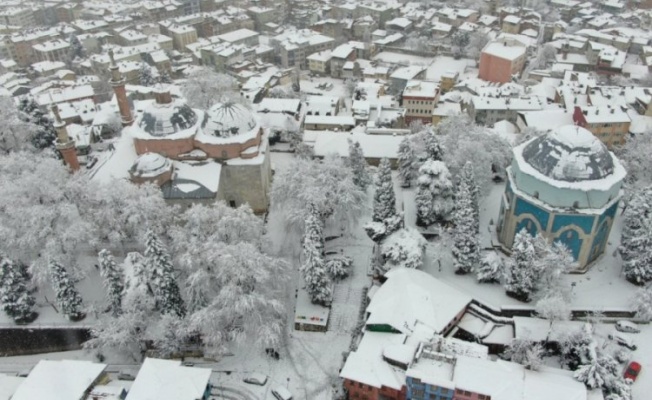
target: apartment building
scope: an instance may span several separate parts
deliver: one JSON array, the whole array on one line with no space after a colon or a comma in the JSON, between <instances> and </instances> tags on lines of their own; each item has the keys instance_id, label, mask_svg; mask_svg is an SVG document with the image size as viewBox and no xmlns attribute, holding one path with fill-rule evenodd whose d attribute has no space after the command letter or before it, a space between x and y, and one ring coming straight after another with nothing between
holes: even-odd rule
<instances>
[{"instance_id":1,"label":"apartment building","mask_svg":"<svg viewBox=\"0 0 652 400\"><path fill-rule=\"evenodd\" d=\"M414 80L408 82L405 87L402 94L402 106L406 109L405 122L409 124L414 121L419 120L426 124L431 123L433 111L439 100L439 87L436 82Z\"/></svg>"},{"instance_id":2,"label":"apartment building","mask_svg":"<svg viewBox=\"0 0 652 400\"><path fill-rule=\"evenodd\" d=\"M576 125L583 127L590 131L610 149L625 144L629 131L631 120L626 111L627 107L606 105L598 106L575 106L573 114L573 120Z\"/></svg>"},{"instance_id":3,"label":"apartment building","mask_svg":"<svg viewBox=\"0 0 652 400\"><path fill-rule=\"evenodd\" d=\"M7 25L13 26L24 27L35 27L35 21L32 9L30 8L17 7L13 7L0 11L0 23Z\"/></svg>"},{"instance_id":4,"label":"apartment building","mask_svg":"<svg viewBox=\"0 0 652 400\"><path fill-rule=\"evenodd\" d=\"M66 62L70 57L70 44L68 41L61 39L54 39L37 44L32 47L39 61L49 61L53 62L55 61Z\"/></svg>"},{"instance_id":5,"label":"apartment building","mask_svg":"<svg viewBox=\"0 0 652 400\"><path fill-rule=\"evenodd\" d=\"M489 82L504 83L511 82L513 76L520 74L523 69L526 59L526 47L516 40L506 39L501 39L496 41L488 43L481 52L479 70L479 78Z\"/></svg>"},{"instance_id":6,"label":"apartment building","mask_svg":"<svg viewBox=\"0 0 652 400\"><path fill-rule=\"evenodd\" d=\"M308 69L307 57L316 52L333 49L336 40L332 38L307 29L302 30L290 30L276 36L271 39L271 45L278 50L277 57L277 61L285 68L292 68L297 67L301 69Z\"/></svg>"},{"instance_id":7,"label":"apartment building","mask_svg":"<svg viewBox=\"0 0 652 400\"><path fill-rule=\"evenodd\" d=\"M173 44L173 48L178 51L183 52L186 50L186 45L197 42L198 38L196 29L188 25L182 25L170 20L166 20L159 23L161 29L161 33L172 38Z\"/></svg>"}]
</instances>

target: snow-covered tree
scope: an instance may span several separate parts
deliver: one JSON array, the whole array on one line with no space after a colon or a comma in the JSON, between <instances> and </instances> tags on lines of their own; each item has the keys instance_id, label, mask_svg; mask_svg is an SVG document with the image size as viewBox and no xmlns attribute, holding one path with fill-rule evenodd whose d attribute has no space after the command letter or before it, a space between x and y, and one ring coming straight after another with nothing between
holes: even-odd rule
<instances>
[{"instance_id":1,"label":"snow-covered tree","mask_svg":"<svg viewBox=\"0 0 652 400\"><path fill-rule=\"evenodd\" d=\"M86 54L85 50L78 37L73 33L69 38L69 45L70 43L69 52L69 56L70 60L74 60L76 58L85 58Z\"/></svg>"},{"instance_id":2,"label":"snow-covered tree","mask_svg":"<svg viewBox=\"0 0 652 400\"><path fill-rule=\"evenodd\" d=\"M228 75L216 72L207 68L203 68L192 72L181 87L181 91L183 95L187 100L188 105L193 108L208 109L214 104L222 102L238 102L242 104L243 100L238 91L238 85L234 78Z\"/></svg>"},{"instance_id":3,"label":"snow-covered tree","mask_svg":"<svg viewBox=\"0 0 652 400\"><path fill-rule=\"evenodd\" d=\"M170 84L174 82L170 76L168 71L164 69L165 70L160 71L157 79L157 83L166 84Z\"/></svg>"},{"instance_id":4,"label":"snow-covered tree","mask_svg":"<svg viewBox=\"0 0 652 400\"><path fill-rule=\"evenodd\" d=\"M48 259L54 258L68 266L69 273L74 277L79 277L81 272L76 265L79 245L87 243L90 237L91 228L87 220L81 217L82 203L87 196L87 177L80 174L71 175L63 165L48 152L17 152L0 158L0 193L0 227L0 238L8 257L20 264L30 265L30 272L37 283L47 283L48 267Z\"/></svg>"},{"instance_id":5,"label":"snow-covered tree","mask_svg":"<svg viewBox=\"0 0 652 400\"><path fill-rule=\"evenodd\" d=\"M479 283L498 283L504 275L504 268L505 270L503 259L499 255L494 252L489 252L482 257L480 263L476 269L476 277Z\"/></svg>"},{"instance_id":6,"label":"snow-covered tree","mask_svg":"<svg viewBox=\"0 0 652 400\"><path fill-rule=\"evenodd\" d=\"M184 344L186 344L190 336L187 321L174 314L165 314L158 320L154 329L151 330L152 334L147 337L152 340L157 352L160 357L167 358L178 355L182 352Z\"/></svg>"},{"instance_id":7,"label":"snow-covered tree","mask_svg":"<svg viewBox=\"0 0 652 400\"><path fill-rule=\"evenodd\" d=\"M587 323L581 329L565 330L560 331L557 341L559 343L560 357L561 364L567 367L571 370L576 370L579 365L587 364L592 359L595 352L596 343L593 336L591 324Z\"/></svg>"},{"instance_id":8,"label":"snow-covered tree","mask_svg":"<svg viewBox=\"0 0 652 400\"><path fill-rule=\"evenodd\" d=\"M460 57L464 49L469 45L470 41L469 33L465 31L457 31L451 36L451 40L452 48L455 57Z\"/></svg>"},{"instance_id":9,"label":"snow-covered tree","mask_svg":"<svg viewBox=\"0 0 652 400\"><path fill-rule=\"evenodd\" d=\"M54 290L59 311L70 319L74 321L82 319L85 315L82 310L82 299L75 286L74 282L64 267L56 261L50 261L49 265L50 281Z\"/></svg>"},{"instance_id":10,"label":"snow-covered tree","mask_svg":"<svg viewBox=\"0 0 652 400\"><path fill-rule=\"evenodd\" d=\"M548 340L549 336L552 332L553 324L557 321L562 321L570 319L571 315L571 311L567 300L560 293L550 293L536 302L535 310L538 316L549 321L548 336L546 340Z\"/></svg>"},{"instance_id":11,"label":"snow-covered tree","mask_svg":"<svg viewBox=\"0 0 652 400\"><path fill-rule=\"evenodd\" d=\"M442 161L436 161L428 160L419 168L419 177L417 181L418 187L415 199L417 210L417 224L421 226L428 226L440 221L449 221L454 207L453 194L453 186L450 172L446 166Z\"/></svg>"},{"instance_id":12,"label":"snow-covered tree","mask_svg":"<svg viewBox=\"0 0 652 400\"><path fill-rule=\"evenodd\" d=\"M28 277L24 266L15 264L3 254L0 253L0 308L17 323L22 323L31 322L38 315L34 312L35 298L30 294L28 286Z\"/></svg>"},{"instance_id":13,"label":"snow-covered tree","mask_svg":"<svg viewBox=\"0 0 652 400\"><path fill-rule=\"evenodd\" d=\"M632 189L639 187L644 187L652 185L652 169L650 165L649 155L652 154L652 136L651 132L647 132L628 137L625 144L619 154L619 158L626 168L627 172L626 181L632 185ZM649 84L652 85L652 80Z\"/></svg>"},{"instance_id":14,"label":"snow-covered tree","mask_svg":"<svg viewBox=\"0 0 652 400\"><path fill-rule=\"evenodd\" d=\"M158 306L162 314L173 314L181 317L185 316L186 312L185 305L179 290L174 273L174 269L171 258L167 250L156 234L151 229L146 232L145 250L146 264L156 298Z\"/></svg>"},{"instance_id":15,"label":"snow-covered tree","mask_svg":"<svg viewBox=\"0 0 652 400\"><path fill-rule=\"evenodd\" d=\"M311 232L307 231L303 241L302 260L300 271L305 282L305 288L311 298L311 301L316 304L329 305L332 299L331 281L323 258L322 249L318 240L308 235ZM318 220L315 215L310 219Z\"/></svg>"},{"instance_id":16,"label":"snow-covered tree","mask_svg":"<svg viewBox=\"0 0 652 400\"><path fill-rule=\"evenodd\" d=\"M122 269L125 273L125 286L121 304L123 312L150 314L156 309L156 301L153 292L148 283L149 280L146 268L146 260L144 256L137 252L129 252L125 258Z\"/></svg>"},{"instance_id":17,"label":"snow-covered tree","mask_svg":"<svg viewBox=\"0 0 652 400\"><path fill-rule=\"evenodd\" d=\"M275 86L269 90L266 97L270 98L289 99L293 98L297 98L297 95L291 90L281 86Z\"/></svg>"},{"instance_id":18,"label":"snow-covered tree","mask_svg":"<svg viewBox=\"0 0 652 400\"><path fill-rule=\"evenodd\" d=\"M348 142L349 155L347 159L347 163L352 172L353 182L362 189L365 190L372 180L368 170L368 166L359 142L349 139Z\"/></svg>"},{"instance_id":19,"label":"snow-covered tree","mask_svg":"<svg viewBox=\"0 0 652 400\"><path fill-rule=\"evenodd\" d=\"M399 145L398 152L398 170L402 186L406 187L410 187L413 180L415 180L418 171L416 154L415 154L411 138L411 136L405 136Z\"/></svg>"},{"instance_id":20,"label":"snow-covered tree","mask_svg":"<svg viewBox=\"0 0 652 400\"><path fill-rule=\"evenodd\" d=\"M271 192L271 209L277 212L277 216L281 218L286 227L286 243L296 244L303 235L305 227L305 220L310 212L309 208L310 204L314 205L324 223L333 222L342 224L355 222L364 209L366 193L354 183L351 171L344 164L340 157L334 156L327 156L323 161L296 159L292 164L276 173Z\"/></svg>"},{"instance_id":21,"label":"snow-covered tree","mask_svg":"<svg viewBox=\"0 0 652 400\"><path fill-rule=\"evenodd\" d=\"M538 280L538 274L535 268L536 256L536 250L534 244L534 238L524 229L516 234L512 248L512 257L506 268L505 281L505 289L507 294L522 301L530 301L532 295L536 289L536 284Z\"/></svg>"},{"instance_id":22,"label":"snow-covered tree","mask_svg":"<svg viewBox=\"0 0 652 400\"><path fill-rule=\"evenodd\" d=\"M471 204L473 211L474 228L476 232L479 232L479 219L480 215L479 210L479 202L480 198L479 189L475 177L473 168L473 164L468 160L461 171L460 176L460 185L463 181L467 187L468 186L470 197Z\"/></svg>"},{"instance_id":23,"label":"snow-covered tree","mask_svg":"<svg viewBox=\"0 0 652 400\"><path fill-rule=\"evenodd\" d=\"M303 242L304 247L307 246L314 247L322 255L324 248L324 244L323 223L319 215L318 211L314 205L310 205L309 212L305 222L305 232Z\"/></svg>"},{"instance_id":24,"label":"snow-covered tree","mask_svg":"<svg viewBox=\"0 0 652 400\"><path fill-rule=\"evenodd\" d=\"M425 36L414 36L416 37L411 37L407 39L405 43L405 47L414 51L423 52L428 52L431 47L431 42L432 42L430 38Z\"/></svg>"},{"instance_id":25,"label":"snow-covered tree","mask_svg":"<svg viewBox=\"0 0 652 400\"><path fill-rule=\"evenodd\" d=\"M632 305L632 309L636 312L636 317L642 319L646 321L652 321L652 285L637 291L635 296L631 300Z\"/></svg>"},{"instance_id":26,"label":"snow-covered tree","mask_svg":"<svg viewBox=\"0 0 652 400\"><path fill-rule=\"evenodd\" d=\"M104 249L99 252L98 258L101 276L104 280L104 286L110 300L111 308L113 315L119 315L122 311L122 299L124 287L124 273L118 267L111 253L108 250Z\"/></svg>"},{"instance_id":27,"label":"snow-covered tree","mask_svg":"<svg viewBox=\"0 0 652 400\"><path fill-rule=\"evenodd\" d=\"M439 139L437 138L435 133L428 129L422 132L425 144L425 148L427 159L434 161L444 161L444 152L440 143Z\"/></svg>"},{"instance_id":28,"label":"snow-covered tree","mask_svg":"<svg viewBox=\"0 0 652 400\"><path fill-rule=\"evenodd\" d=\"M544 348L539 344L534 342L528 338L517 338L512 340L505 350L504 355L506 357L513 362L523 365L528 369L536 371L543 365L542 359L544 354Z\"/></svg>"},{"instance_id":29,"label":"snow-covered tree","mask_svg":"<svg viewBox=\"0 0 652 400\"><path fill-rule=\"evenodd\" d=\"M146 62L142 62L140 67L139 74L139 81L140 85L145 86L153 86L156 82L152 72L152 68Z\"/></svg>"},{"instance_id":30,"label":"snow-covered tree","mask_svg":"<svg viewBox=\"0 0 652 400\"><path fill-rule=\"evenodd\" d=\"M454 259L455 274L465 274L471 272L480 263L480 248L479 237L476 227L478 223L476 219L476 211L473 201L472 189L469 185L475 182L462 179L458 185L455 200L455 210L453 213L453 222L455 226L453 232L454 245L452 251Z\"/></svg>"},{"instance_id":31,"label":"snow-covered tree","mask_svg":"<svg viewBox=\"0 0 652 400\"><path fill-rule=\"evenodd\" d=\"M631 282L638 285L643 285L648 281L652 280L652 251L649 246L652 244L652 234L650 230L652 226L652 214L650 209L652 206L652 187L644 187L646 188L634 189L631 193L630 198L624 213L624 224L619 251L623 260L623 269L626 279Z\"/></svg>"},{"instance_id":32,"label":"snow-covered tree","mask_svg":"<svg viewBox=\"0 0 652 400\"><path fill-rule=\"evenodd\" d=\"M326 260L326 268L332 280L336 281L341 280L349 276L353 261L350 257L346 256L336 256Z\"/></svg>"},{"instance_id":33,"label":"snow-covered tree","mask_svg":"<svg viewBox=\"0 0 652 400\"><path fill-rule=\"evenodd\" d=\"M262 348L278 346L282 337L286 314L284 306L285 286L289 279L287 262L265 253L271 247L264 236L264 221L252 213L251 207L243 206L233 209L221 201L208 206L196 205L183 212L177 223L168 230L177 263L181 268L179 282L184 282L183 288L189 311L188 321L192 332L200 333L207 354L219 357L226 351L229 343L246 340Z\"/></svg>"},{"instance_id":34,"label":"snow-covered tree","mask_svg":"<svg viewBox=\"0 0 652 400\"><path fill-rule=\"evenodd\" d=\"M17 107L20 112L20 118L25 122L31 124L28 130L31 131L31 135L29 139L34 148L41 150L48 148L52 148L56 138L56 132L53 125L53 121L45 114L41 110L32 96L25 96L20 99Z\"/></svg>"},{"instance_id":35,"label":"snow-covered tree","mask_svg":"<svg viewBox=\"0 0 652 400\"><path fill-rule=\"evenodd\" d=\"M480 193L487 193L494 177L502 175L506 167L511 163L512 157L511 145L500 136L492 132L484 126L478 126L469 116L461 116L454 118L447 118L435 127L435 131L445 151L443 159L453 176L460 176L463 168L469 160L472 164L476 185Z\"/></svg>"},{"instance_id":36,"label":"snow-covered tree","mask_svg":"<svg viewBox=\"0 0 652 400\"><path fill-rule=\"evenodd\" d=\"M389 159L383 158L380 162L377 174L375 180L375 187L373 207L373 221L382 222L397 215L396 202L391 172L391 165Z\"/></svg>"},{"instance_id":37,"label":"snow-covered tree","mask_svg":"<svg viewBox=\"0 0 652 400\"><path fill-rule=\"evenodd\" d=\"M581 365L574 373L575 379L585 384L590 389L595 389L603 387L609 376L608 372L601 363L596 359L592 359L589 363Z\"/></svg>"},{"instance_id":38,"label":"snow-covered tree","mask_svg":"<svg viewBox=\"0 0 652 400\"><path fill-rule=\"evenodd\" d=\"M32 150L31 138L37 133L38 127L30 121L29 115L25 114L18 110L12 98L7 96L0 96L0 120L4 121L0 129L0 153L8 153L23 150Z\"/></svg>"},{"instance_id":39,"label":"snow-covered tree","mask_svg":"<svg viewBox=\"0 0 652 400\"><path fill-rule=\"evenodd\" d=\"M147 330L154 324L151 320L151 314L145 312L131 311L126 310L120 316L101 319L90 329L91 339L83 344L84 348L89 349L96 349L100 351L109 350L118 354L127 356L137 362L141 362L147 348L146 344Z\"/></svg>"},{"instance_id":40,"label":"snow-covered tree","mask_svg":"<svg viewBox=\"0 0 652 400\"><path fill-rule=\"evenodd\" d=\"M626 278L631 283L641 286L652 280L652 235L649 230L652 229L648 223L647 231L642 238L631 239L630 244L636 242L640 247L637 253L630 256L623 264L623 271Z\"/></svg>"},{"instance_id":41,"label":"snow-covered tree","mask_svg":"<svg viewBox=\"0 0 652 400\"><path fill-rule=\"evenodd\" d=\"M474 32L469 35L469 42L466 48L466 55L470 58L475 60L479 59L482 50L486 45L489 41L489 37L485 34L480 32Z\"/></svg>"},{"instance_id":42,"label":"snow-covered tree","mask_svg":"<svg viewBox=\"0 0 652 400\"><path fill-rule=\"evenodd\" d=\"M396 267L415 268L421 268L423 264L424 252L425 252L426 242L422 235L414 229L410 228L403 228L393 233L386 238L381 242L380 249L381 254L384 260L384 264L377 266L377 274L382 275L389 270Z\"/></svg>"}]
</instances>

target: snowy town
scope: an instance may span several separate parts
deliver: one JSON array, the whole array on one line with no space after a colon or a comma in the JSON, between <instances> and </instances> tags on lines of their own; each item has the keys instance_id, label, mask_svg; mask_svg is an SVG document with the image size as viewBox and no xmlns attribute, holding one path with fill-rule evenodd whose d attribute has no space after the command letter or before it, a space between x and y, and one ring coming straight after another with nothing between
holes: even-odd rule
<instances>
[{"instance_id":1,"label":"snowy town","mask_svg":"<svg viewBox=\"0 0 652 400\"><path fill-rule=\"evenodd\" d=\"M0 400L648 400L652 389L652 0L461 0L0 0L0 171Z\"/></svg>"}]
</instances>

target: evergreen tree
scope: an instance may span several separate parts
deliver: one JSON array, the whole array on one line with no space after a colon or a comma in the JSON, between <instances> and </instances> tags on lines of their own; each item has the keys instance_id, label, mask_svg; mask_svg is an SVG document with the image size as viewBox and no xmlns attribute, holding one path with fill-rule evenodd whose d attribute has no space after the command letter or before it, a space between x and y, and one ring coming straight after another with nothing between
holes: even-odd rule
<instances>
[{"instance_id":1,"label":"evergreen tree","mask_svg":"<svg viewBox=\"0 0 652 400\"><path fill-rule=\"evenodd\" d=\"M383 158L380 162L378 172L375 181L375 188L373 208L373 221L378 222L383 222L397 215L395 194L392 179L390 162L388 158Z\"/></svg>"},{"instance_id":2,"label":"evergreen tree","mask_svg":"<svg viewBox=\"0 0 652 400\"><path fill-rule=\"evenodd\" d=\"M652 234L650 231L652 227L648 227L641 237L631 240L629 244L636 243L635 245L638 249L636 253L630 253L627 260L623 264L623 271L627 280L632 283L641 286L652 280Z\"/></svg>"},{"instance_id":3,"label":"evergreen tree","mask_svg":"<svg viewBox=\"0 0 652 400\"><path fill-rule=\"evenodd\" d=\"M149 229L146 234L145 253L149 275L151 280L158 307L163 314L174 314L180 317L184 317L186 313L186 308L174 275L174 271L170 255L165 247L153 231Z\"/></svg>"},{"instance_id":4,"label":"evergreen tree","mask_svg":"<svg viewBox=\"0 0 652 400\"><path fill-rule=\"evenodd\" d=\"M167 84L171 84L173 82L167 70L162 70L164 71L160 72L158 80L159 83Z\"/></svg>"},{"instance_id":5,"label":"evergreen tree","mask_svg":"<svg viewBox=\"0 0 652 400\"><path fill-rule=\"evenodd\" d=\"M33 123L36 127L35 131L29 139L31 143L35 148L40 149L50 148L53 147L56 137L56 132L53 125L53 121L41 111L33 97L22 97L18 105L18 110L21 111L20 118L25 122Z\"/></svg>"},{"instance_id":6,"label":"evergreen tree","mask_svg":"<svg viewBox=\"0 0 652 400\"><path fill-rule=\"evenodd\" d=\"M479 283L498 283L504 274L504 264L502 258L494 252L491 252L483 257L476 271L476 277Z\"/></svg>"},{"instance_id":7,"label":"evergreen tree","mask_svg":"<svg viewBox=\"0 0 652 400\"><path fill-rule=\"evenodd\" d=\"M366 189L371 182L371 178L367 169L368 166L359 142L348 139L349 151L349 156L347 162L352 171L354 184L363 189Z\"/></svg>"},{"instance_id":8,"label":"evergreen tree","mask_svg":"<svg viewBox=\"0 0 652 400\"><path fill-rule=\"evenodd\" d=\"M308 245L313 246L318 250L319 254L323 254L324 244L323 224L318 214L318 211L314 204L309 204L309 212L305 223L304 246Z\"/></svg>"},{"instance_id":9,"label":"evergreen tree","mask_svg":"<svg viewBox=\"0 0 652 400\"><path fill-rule=\"evenodd\" d=\"M0 254L0 308L17 323L30 322L35 318L36 314L33 310L35 303L34 297L29 293L28 286L28 276L23 265L16 265L8 258L4 254Z\"/></svg>"},{"instance_id":10,"label":"evergreen tree","mask_svg":"<svg viewBox=\"0 0 652 400\"><path fill-rule=\"evenodd\" d=\"M398 150L398 163L399 175L402 187L411 187L412 181L416 178L417 166L417 158L413 146L411 138L407 135L400 143Z\"/></svg>"},{"instance_id":11,"label":"evergreen tree","mask_svg":"<svg viewBox=\"0 0 652 400\"><path fill-rule=\"evenodd\" d=\"M624 263L640 254L640 250L644 248L647 237L650 235L649 230L651 214L650 209L652 205L652 187L648 187L641 189L635 189L631 192L631 196L624 213L624 225L622 231L621 244L618 248Z\"/></svg>"},{"instance_id":12,"label":"evergreen tree","mask_svg":"<svg viewBox=\"0 0 652 400\"><path fill-rule=\"evenodd\" d=\"M70 60L74 60L76 58L85 58L85 50L79 39L76 35L72 34L69 39L70 48L70 52L69 56Z\"/></svg>"},{"instance_id":13,"label":"evergreen tree","mask_svg":"<svg viewBox=\"0 0 652 400\"><path fill-rule=\"evenodd\" d=\"M531 300L531 296L535 291L538 279L536 275L535 266L537 254L534 244L534 239L524 228L516 234L512 248L512 256L506 272L505 281L505 288L507 295L526 302Z\"/></svg>"},{"instance_id":14,"label":"evergreen tree","mask_svg":"<svg viewBox=\"0 0 652 400\"><path fill-rule=\"evenodd\" d=\"M85 316L81 308L82 306L82 299L75 286L73 281L64 267L59 263L55 261L50 261L49 268L51 283L56 296L56 301L60 312L65 315L71 320L80 320Z\"/></svg>"},{"instance_id":15,"label":"evergreen tree","mask_svg":"<svg viewBox=\"0 0 652 400\"><path fill-rule=\"evenodd\" d=\"M441 221L449 221L451 213L454 207L453 196L453 186L450 172L444 163L440 161L427 160L419 169L420 176L417 181L418 186L415 199L417 211L417 225L422 226L428 226Z\"/></svg>"},{"instance_id":16,"label":"evergreen tree","mask_svg":"<svg viewBox=\"0 0 652 400\"><path fill-rule=\"evenodd\" d=\"M461 171L460 183L464 181L469 189L470 195L471 204L473 211L473 216L474 228L476 232L479 232L479 191L475 177L472 163L468 160Z\"/></svg>"},{"instance_id":17,"label":"evergreen tree","mask_svg":"<svg viewBox=\"0 0 652 400\"><path fill-rule=\"evenodd\" d=\"M145 86L153 86L156 82L154 78L152 73L152 69L147 63L143 62L142 62L140 67L139 74L139 79L140 85Z\"/></svg>"},{"instance_id":18,"label":"evergreen tree","mask_svg":"<svg viewBox=\"0 0 652 400\"><path fill-rule=\"evenodd\" d=\"M453 253L455 270L456 274L465 274L471 272L479 263L480 256L479 251L479 242L478 233L474 227L478 224L475 220L475 211L472 202L472 194L468 182L463 179L458 186L456 198L456 208L452 218L455 225L453 236L454 241L452 253Z\"/></svg>"},{"instance_id":19,"label":"evergreen tree","mask_svg":"<svg viewBox=\"0 0 652 400\"><path fill-rule=\"evenodd\" d=\"M124 287L123 274L118 268L112 255L108 250L104 249L98 253L100 272L104 280L104 285L110 300L113 315L116 316L122 313L122 305L121 305Z\"/></svg>"},{"instance_id":20,"label":"evergreen tree","mask_svg":"<svg viewBox=\"0 0 652 400\"><path fill-rule=\"evenodd\" d=\"M312 242L308 241L304 241L303 252L303 262L300 268L305 284L305 288L314 304L329 305L332 300L332 294L331 283L325 263L320 252Z\"/></svg>"},{"instance_id":21,"label":"evergreen tree","mask_svg":"<svg viewBox=\"0 0 652 400\"><path fill-rule=\"evenodd\" d=\"M326 261L325 265L328 272L332 280L341 280L349 276L352 264L352 258L345 256L336 256Z\"/></svg>"},{"instance_id":22,"label":"evergreen tree","mask_svg":"<svg viewBox=\"0 0 652 400\"><path fill-rule=\"evenodd\" d=\"M428 130L423 132L426 152L427 154L427 158L434 161L443 161L443 151L440 144L439 140L434 132Z\"/></svg>"}]
</instances>

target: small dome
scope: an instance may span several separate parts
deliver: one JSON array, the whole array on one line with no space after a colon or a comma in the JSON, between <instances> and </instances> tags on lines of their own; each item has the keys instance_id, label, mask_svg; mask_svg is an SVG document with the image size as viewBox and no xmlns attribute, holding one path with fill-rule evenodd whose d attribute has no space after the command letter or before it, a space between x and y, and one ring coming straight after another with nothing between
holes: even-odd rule
<instances>
[{"instance_id":1,"label":"small dome","mask_svg":"<svg viewBox=\"0 0 652 400\"><path fill-rule=\"evenodd\" d=\"M216 104L207 111L207 116L203 125L203 129L206 134L218 137L229 137L247 133L257 126L257 122L252 112L245 106L237 103L228 102Z\"/></svg>"},{"instance_id":2,"label":"small dome","mask_svg":"<svg viewBox=\"0 0 652 400\"><path fill-rule=\"evenodd\" d=\"M131 168L131 175L144 178L149 178L158 176L170 170L171 166L171 161L165 157L155 153L148 152L143 154L137 158Z\"/></svg>"},{"instance_id":3,"label":"small dome","mask_svg":"<svg viewBox=\"0 0 652 400\"><path fill-rule=\"evenodd\" d=\"M166 104L154 103L144 110L142 117L139 123L139 127L148 134L155 137L165 137L184 130L192 128L197 122L197 115L185 102L174 101Z\"/></svg>"},{"instance_id":4,"label":"small dome","mask_svg":"<svg viewBox=\"0 0 652 400\"><path fill-rule=\"evenodd\" d=\"M556 129L545 135L535 138L523 148L522 155L524 160L540 173L548 177L559 181L574 182L602 179L612 174L615 167L613 157L604 144L589 131L579 126L567 125Z\"/></svg>"}]
</instances>

